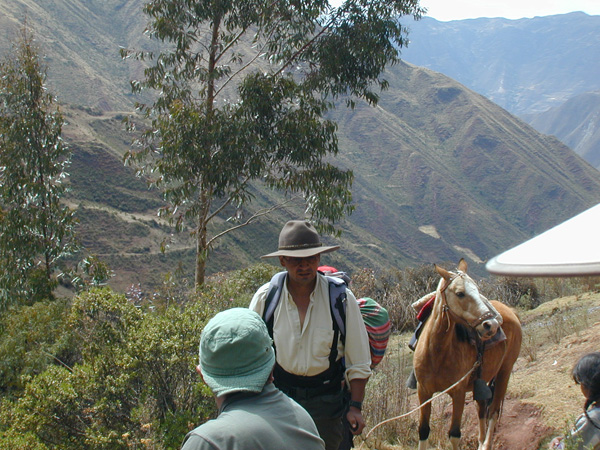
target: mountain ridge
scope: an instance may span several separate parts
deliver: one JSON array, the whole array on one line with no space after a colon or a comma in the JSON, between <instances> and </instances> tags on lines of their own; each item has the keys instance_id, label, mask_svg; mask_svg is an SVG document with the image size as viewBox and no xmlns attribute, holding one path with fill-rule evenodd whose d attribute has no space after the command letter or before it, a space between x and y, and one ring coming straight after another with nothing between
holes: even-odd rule
<instances>
[{"instance_id":1,"label":"mountain ridge","mask_svg":"<svg viewBox=\"0 0 600 450\"><path fill-rule=\"evenodd\" d=\"M600 48L596 44L600 39L600 16L591 16L581 11L559 15L512 20L500 18L485 18L440 22L428 17L411 25L411 43L402 51L404 60L443 73L485 96L532 125L541 133L554 135L596 167L600 167L600 147L596 133L600 126L600 116L591 114L584 118L586 126L582 126L578 108L590 108L589 101L594 91L600 90Z\"/></svg>"},{"instance_id":2,"label":"mountain ridge","mask_svg":"<svg viewBox=\"0 0 600 450\"><path fill-rule=\"evenodd\" d=\"M472 274L486 276L483 263L492 256L596 204L600 198L600 173L553 137L543 136L524 122L458 82L429 69L402 62L385 71L391 88L381 93L377 108L359 102L353 110L342 108L329 113L338 122L339 156L331 162L355 172L353 191L356 212L337 224L344 234L338 239L324 237L325 242L338 242L343 248L326 256L328 263L350 272L364 268L379 270L469 258ZM177 234L155 214L162 201L159 192L149 191L143 181L135 177L134 168L123 166L122 158L131 140L122 123L123 116L133 114L134 97L128 92L129 79L140 75L141 66L116 61L118 46L141 47L144 21L139 0L108 1L94 10L90 2L72 0L67 5L77 13L62 22L67 2L57 2L43 23L40 14L28 16L47 55L49 81L65 111L64 135L73 150L70 203L76 207L80 223L79 232L88 252L101 256L117 274L110 284L122 290L133 284L158 285L165 282L164 274L181 269L185 276L192 277L195 248L188 233ZM244 268L259 261L259 256L275 249L277 236L284 221L303 214L299 207L288 207L219 241L212 250L207 273ZM0 1L0 27L15 3L25 7L42 3L34 0ZM280 197L256 184L257 205L271 205ZM225 215L214 224L213 231L221 231L227 224ZM115 13L126 15L103 27ZM70 47L70 52L56 54L62 47ZM0 38L0 48L7 48L7 42ZM97 20L95 26L83 26L91 20ZM160 251L162 241L166 244L167 252ZM83 66L85 77L77 79ZM117 36L125 36L119 45ZM86 38L78 36L85 29Z\"/></svg>"},{"instance_id":3,"label":"mountain ridge","mask_svg":"<svg viewBox=\"0 0 600 450\"><path fill-rule=\"evenodd\" d=\"M593 166L600 170L600 90L577 95L561 105L541 113L527 115L523 118L540 132L554 135L575 151Z\"/></svg>"},{"instance_id":4,"label":"mountain ridge","mask_svg":"<svg viewBox=\"0 0 600 450\"><path fill-rule=\"evenodd\" d=\"M596 44L600 36L600 16L591 16L581 12L514 20L499 18L485 18L440 22L427 16L410 25L409 44L402 52L403 60L443 73L485 96L510 112L517 115L536 113L558 105L580 93L600 89L600 81L596 75L600 70L600 49Z\"/></svg>"}]
</instances>

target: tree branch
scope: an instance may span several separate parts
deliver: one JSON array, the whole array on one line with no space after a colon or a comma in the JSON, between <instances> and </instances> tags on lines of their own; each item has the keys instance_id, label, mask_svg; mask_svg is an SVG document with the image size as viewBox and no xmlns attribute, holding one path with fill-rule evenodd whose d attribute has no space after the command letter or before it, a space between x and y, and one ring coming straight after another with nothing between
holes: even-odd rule
<instances>
[{"instance_id":1,"label":"tree branch","mask_svg":"<svg viewBox=\"0 0 600 450\"><path fill-rule=\"evenodd\" d=\"M219 207L211 214L207 216L207 221L209 221L211 220L217 215L227 206L232 203L232 196L229 196L223 203L220 207Z\"/></svg>"},{"instance_id":2,"label":"tree branch","mask_svg":"<svg viewBox=\"0 0 600 450\"><path fill-rule=\"evenodd\" d=\"M221 232L212 237L207 243L207 247L211 246L212 242L218 239L228 233L238 229L246 226L255 221L260 217L267 215L274 211L282 208L289 203L301 197L297 195L281 203L275 205L269 208L264 209L260 210L247 219L245 222L237 225Z\"/></svg>"},{"instance_id":3,"label":"tree branch","mask_svg":"<svg viewBox=\"0 0 600 450\"><path fill-rule=\"evenodd\" d=\"M74 373L74 369L69 366L58 358L57 357L42 349L41 348L41 352L52 358L61 365L67 369L70 373ZM40 345L37 341L36 344Z\"/></svg>"},{"instance_id":4,"label":"tree branch","mask_svg":"<svg viewBox=\"0 0 600 450\"><path fill-rule=\"evenodd\" d=\"M283 64L281 68L273 76L278 76L288 67L308 48L313 45L314 42L327 31L328 31L340 15L338 7L335 14L331 18L328 24L323 27L319 32L308 41L295 53L291 56L287 62Z\"/></svg>"},{"instance_id":5,"label":"tree branch","mask_svg":"<svg viewBox=\"0 0 600 450\"><path fill-rule=\"evenodd\" d=\"M257 51L254 57L252 58L244 65L238 70L230 76L227 80L221 87L217 89L215 93L215 97L219 95L219 94L234 78L245 70L260 57L261 52Z\"/></svg>"},{"instance_id":6,"label":"tree branch","mask_svg":"<svg viewBox=\"0 0 600 450\"><path fill-rule=\"evenodd\" d=\"M260 50L256 52L254 57L252 57L248 63L244 65L238 70L228 78L228 79L215 93L215 97L234 79L241 73L245 70L260 57L262 48L267 44L265 43ZM244 35L248 29L248 27L245 27L227 47L226 46L218 57L217 61L224 55L226 51ZM260 29L259 31L256 33L260 33ZM267 37L267 42L269 40Z\"/></svg>"}]
</instances>

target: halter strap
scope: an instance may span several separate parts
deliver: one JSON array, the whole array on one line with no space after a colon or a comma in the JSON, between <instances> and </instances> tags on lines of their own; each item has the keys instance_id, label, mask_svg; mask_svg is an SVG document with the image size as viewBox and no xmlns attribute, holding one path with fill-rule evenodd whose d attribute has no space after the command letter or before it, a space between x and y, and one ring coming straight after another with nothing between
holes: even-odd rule
<instances>
[{"instance_id":1,"label":"halter strap","mask_svg":"<svg viewBox=\"0 0 600 450\"><path fill-rule=\"evenodd\" d=\"M449 280L444 279L444 283L440 289L440 296L443 304L442 309L443 312L449 312L456 319L466 324L473 329L480 325L485 321L489 319L497 319L502 317L489 302L483 302L488 307L488 311L484 313L477 319L472 322L467 321L451 309L446 298L445 291L456 278L462 278L463 273L458 273L448 279Z\"/></svg>"}]
</instances>

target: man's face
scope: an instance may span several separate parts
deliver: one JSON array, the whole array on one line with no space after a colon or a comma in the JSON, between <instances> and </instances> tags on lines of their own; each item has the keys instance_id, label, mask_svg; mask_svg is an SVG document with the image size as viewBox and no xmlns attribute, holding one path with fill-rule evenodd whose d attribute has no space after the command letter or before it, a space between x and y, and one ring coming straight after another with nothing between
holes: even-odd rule
<instances>
[{"instance_id":1,"label":"man's face","mask_svg":"<svg viewBox=\"0 0 600 450\"><path fill-rule=\"evenodd\" d=\"M303 284L313 282L316 277L317 269L320 264L320 254L303 258L297 257L280 256L280 262L282 266L286 268L289 278L294 282Z\"/></svg>"}]
</instances>

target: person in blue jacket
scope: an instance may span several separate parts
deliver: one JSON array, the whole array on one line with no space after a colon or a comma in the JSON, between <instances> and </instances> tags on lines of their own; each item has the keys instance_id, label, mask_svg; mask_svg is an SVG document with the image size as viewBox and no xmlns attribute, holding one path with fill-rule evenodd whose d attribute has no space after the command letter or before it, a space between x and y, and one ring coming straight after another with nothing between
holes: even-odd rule
<instances>
[{"instance_id":1,"label":"person in blue jacket","mask_svg":"<svg viewBox=\"0 0 600 450\"><path fill-rule=\"evenodd\" d=\"M187 434L181 450L280 450L284 449L303 450L325 450L324 442L320 437L313 419L299 404L277 389L273 383L273 371L275 356L271 338L264 322L258 314L246 308L233 308L216 314L203 329L200 342L200 363L197 370L214 394L218 410L218 417L201 425Z\"/></svg>"},{"instance_id":2,"label":"person in blue jacket","mask_svg":"<svg viewBox=\"0 0 600 450\"><path fill-rule=\"evenodd\" d=\"M592 352L581 357L575 365L572 371L572 377L575 382L580 385L581 390L586 400L584 404L583 413L576 421L572 431L569 435L553 439L550 444L549 448L554 449L577 450L596 450L600 449L600 352Z\"/></svg>"}]
</instances>

